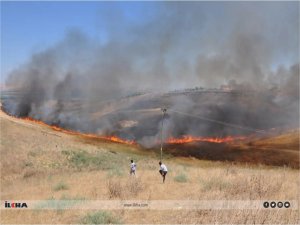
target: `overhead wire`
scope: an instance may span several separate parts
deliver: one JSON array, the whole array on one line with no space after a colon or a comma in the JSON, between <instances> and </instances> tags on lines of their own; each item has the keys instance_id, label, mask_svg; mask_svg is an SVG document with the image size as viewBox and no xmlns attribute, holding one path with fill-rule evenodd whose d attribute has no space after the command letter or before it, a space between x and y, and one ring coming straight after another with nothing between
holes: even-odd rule
<instances>
[{"instance_id":1,"label":"overhead wire","mask_svg":"<svg viewBox=\"0 0 300 225\"><path fill-rule=\"evenodd\" d=\"M168 111L170 111L187 116L203 120L210 122L211 122L235 128L240 129L251 131L259 133L263 133L266 131L260 130L259 130L248 127L235 124L221 121L208 118L187 113L169 109Z\"/></svg>"}]
</instances>

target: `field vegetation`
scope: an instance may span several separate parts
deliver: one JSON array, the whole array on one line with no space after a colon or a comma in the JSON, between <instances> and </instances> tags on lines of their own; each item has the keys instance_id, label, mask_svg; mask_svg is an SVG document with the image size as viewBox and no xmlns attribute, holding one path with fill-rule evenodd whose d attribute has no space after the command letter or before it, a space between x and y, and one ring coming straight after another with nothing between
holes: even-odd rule
<instances>
[{"instance_id":1,"label":"field vegetation","mask_svg":"<svg viewBox=\"0 0 300 225\"><path fill-rule=\"evenodd\" d=\"M298 200L299 178L299 170L286 166L280 167L222 161L213 161L196 159L191 157L176 157L169 155L164 161L169 170L164 185L159 173L158 158L155 152L142 150L138 147L133 145L124 145L103 141L89 139L58 132L33 122L16 120L1 113L1 200L40 200L39 210L1 210L1 224L70 224L145 223L176 224L180 223L243 224L296 224L299 218L298 211L293 209L253 210L215 210L211 209L203 210L151 210L147 209L133 210L72 210L65 208L58 210L43 210L49 203L45 200L72 200L76 201L85 200L250 200ZM129 175L129 167L131 158L137 162L137 173L135 177ZM254 142L257 145L269 146L268 141ZM277 142L269 142L273 145Z\"/></svg>"}]
</instances>

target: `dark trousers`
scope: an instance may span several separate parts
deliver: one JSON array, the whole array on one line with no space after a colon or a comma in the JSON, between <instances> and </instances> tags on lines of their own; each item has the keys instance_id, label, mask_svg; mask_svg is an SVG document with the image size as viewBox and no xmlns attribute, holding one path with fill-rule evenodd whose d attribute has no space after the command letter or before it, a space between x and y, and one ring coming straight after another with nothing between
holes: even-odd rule
<instances>
[{"instance_id":1,"label":"dark trousers","mask_svg":"<svg viewBox=\"0 0 300 225\"><path fill-rule=\"evenodd\" d=\"M163 179L163 184L165 181L165 177L167 173L167 171L159 170L159 173L162 175Z\"/></svg>"}]
</instances>

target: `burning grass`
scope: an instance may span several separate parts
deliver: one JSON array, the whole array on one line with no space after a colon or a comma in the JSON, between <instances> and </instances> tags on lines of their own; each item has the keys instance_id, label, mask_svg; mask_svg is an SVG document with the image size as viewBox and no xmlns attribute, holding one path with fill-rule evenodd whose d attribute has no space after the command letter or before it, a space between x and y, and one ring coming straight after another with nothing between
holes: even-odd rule
<instances>
[{"instance_id":1,"label":"burning grass","mask_svg":"<svg viewBox=\"0 0 300 225\"><path fill-rule=\"evenodd\" d=\"M188 135L176 138L172 137L165 141L165 145L164 156L168 158L168 155L177 156L194 157L200 159L254 163L252 164L263 164L279 166L290 166L295 168L299 168L299 150L295 147L299 147L299 132L294 132L287 135L282 135L279 137L267 138L259 140L252 139L254 137L238 136L216 137L204 137L188 136ZM28 121L50 128L50 129L81 138L85 143L99 145L106 141L117 144L123 144L125 150L126 146L142 149L135 141L122 139L116 136L101 136L94 134L90 134L82 133L61 128L56 126L52 126L40 121L29 118L19 119L21 118L15 118L16 120L23 121ZM90 167L95 169L103 167L107 167L108 170L111 165L105 165L107 162L101 160L99 156L91 156L83 152L74 154L71 162L78 168ZM59 167L59 164L52 164L53 167ZM153 147L154 152L158 152L156 147Z\"/></svg>"},{"instance_id":2,"label":"burning grass","mask_svg":"<svg viewBox=\"0 0 300 225\"><path fill-rule=\"evenodd\" d=\"M84 133L77 131L72 130L63 128L56 125L50 125L42 121L34 119L30 117L23 117L23 118L11 116L16 119L28 121L48 127L56 131L62 132L67 134L80 136L82 137L96 139L124 144L132 145L136 145L137 143L133 140L129 140L123 139L117 136L102 136L92 133ZM227 143L244 140L248 138L246 137L242 136L238 136L216 137L199 137L193 136L185 135L181 137L172 137L168 138L165 142L168 144L183 144L195 142L201 142L222 143Z\"/></svg>"},{"instance_id":3,"label":"burning grass","mask_svg":"<svg viewBox=\"0 0 300 225\"><path fill-rule=\"evenodd\" d=\"M244 140L248 137L241 137L237 136L235 137L231 136L220 138L222 137L202 137L188 136L184 136L180 138L176 138L172 137L170 138L165 142L168 144L183 144L195 142L204 142L221 143L225 143L237 141Z\"/></svg>"},{"instance_id":4,"label":"burning grass","mask_svg":"<svg viewBox=\"0 0 300 225\"><path fill-rule=\"evenodd\" d=\"M114 142L123 144L127 144L132 145L136 144L135 141L131 140L126 140L116 136L101 136L96 134L90 133L84 133L77 131L66 129L63 128L55 125L50 125L40 120L37 120L30 117L15 117L11 115L9 116L13 117L18 120L22 120L32 122L41 125L46 126L56 131L62 132L67 134L81 136L87 138L99 139L101 140Z\"/></svg>"}]
</instances>

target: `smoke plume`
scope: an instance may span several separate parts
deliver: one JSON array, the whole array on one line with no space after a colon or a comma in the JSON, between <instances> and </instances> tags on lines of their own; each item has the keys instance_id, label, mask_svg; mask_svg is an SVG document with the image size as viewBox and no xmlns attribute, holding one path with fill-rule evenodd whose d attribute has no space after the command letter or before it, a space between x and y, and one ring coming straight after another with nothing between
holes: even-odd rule
<instances>
[{"instance_id":1,"label":"smoke plume","mask_svg":"<svg viewBox=\"0 0 300 225\"><path fill-rule=\"evenodd\" d=\"M108 135L114 134L129 139L134 139L146 146L151 146L159 136L161 118L160 107L166 107L170 110L165 118L166 136L179 136L189 134L201 136L219 136L249 134L250 132L181 115L172 110L256 129L269 129L275 127L298 127L299 107L299 10L298 3L263 2L227 2L221 3L187 2L174 2L143 3L146 8L154 9L151 14L147 10L139 12L143 18L139 21L132 21L117 3L99 12L99 28L104 36L103 40L96 40L75 29L69 30L63 40L50 48L32 55L28 62L11 72L7 80L7 85L13 87L22 94L17 98L7 99L3 104L4 110L16 116L33 118L70 129ZM197 87L192 94L171 91ZM229 93L204 92L209 88L215 88L219 90L230 90ZM216 14L210 14L210 8Z\"/></svg>"}]
</instances>

